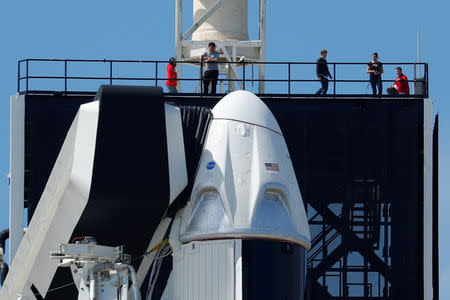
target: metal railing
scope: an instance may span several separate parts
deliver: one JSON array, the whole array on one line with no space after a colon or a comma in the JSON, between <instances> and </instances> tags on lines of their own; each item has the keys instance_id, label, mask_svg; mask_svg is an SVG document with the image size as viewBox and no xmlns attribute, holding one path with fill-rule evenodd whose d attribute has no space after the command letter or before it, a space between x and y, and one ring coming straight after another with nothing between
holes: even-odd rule
<instances>
[{"instance_id":1,"label":"metal railing","mask_svg":"<svg viewBox=\"0 0 450 300\"><path fill-rule=\"evenodd\" d=\"M101 84L119 84L133 82L140 82L138 84L165 85L167 61L147 60L107 60L63 59L25 59L18 62L17 92L26 94L32 92L59 92L63 93L96 92L95 88L87 90L69 85L74 82L87 81L101 81ZM242 62L220 62L223 71L229 72L233 75L218 79L222 91L223 85L227 83L238 84L240 89L254 89L257 94L255 83L273 84L278 86L263 94L273 94L289 96L314 95L314 89L320 88L320 82L316 76L315 70L316 62ZM369 77L366 73L367 62L328 62L328 66L333 76L329 81L332 91L327 96L369 96ZM389 80L383 79L381 83L393 83L396 76L395 67L400 66L408 77L414 77L407 83L413 83L413 93L408 97L428 97L429 93L428 74L428 64L412 62L384 63L384 78L390 78ZM188 76L176 79L183 85L189 83L194 84L193 92L204 95L202 82L204 62L198 61L183 61L177 63L183 67L183 74ZM124 75L118 68L124 65L144 66L143 75L139 76ZM88 71L93 73L94 65L101 65L102 69L99 75L84 75L79 73L80 65L89 64L81 73ZM265 68L265 79L260 79L255 77L255 68ZM58 86L53 85L49 90L41 87L48 85L48 81L59 82ZM46 80L47 83L34 88L36 82ZM365 91L361 88L361 84L367 84ZM303 88L299 88L298 84L304 84ZM192 69L185 73L188 66ZM45 64L42 66L35 66L38 64ZM386 69L390 69L388 74ZM409 69L405 72L405 68ZM186 88L182 89L186 92Z\"/></svg>"}]
</instances>

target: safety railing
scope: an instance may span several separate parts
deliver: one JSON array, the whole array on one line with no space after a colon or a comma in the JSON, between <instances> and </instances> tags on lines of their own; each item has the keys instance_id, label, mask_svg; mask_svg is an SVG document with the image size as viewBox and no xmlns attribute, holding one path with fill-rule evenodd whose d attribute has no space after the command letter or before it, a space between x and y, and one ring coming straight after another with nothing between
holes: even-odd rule
<instances>
[{"instance_id":1,"label":"safety railing","mask_svg":"<svg viewBox=\"0 0 450 300\"><path fill-rule=\"evenodd\" d=\"M76 93L95 92L100 84L132 84L164 86L167 79L166 70L167 61L147 60L107 60L63 59L26 59L18 61L17 93L45 92ZM229 90L240 89L249 90L258 94L272 94L290 96L315 96L315 91L320 88L321 84L316 75L316 62L243 62L219 62L218 94L223 94ZM366 73L367 62L328 62L328 67L333 78L329 80L329 89L326 96L372 96L369 77ZM428 71L428 64L412 62L383 63L384 72L382 76L383 96L386 96L386 88L392 85L396 76L395 68L399 66L403 68L403 73L409 78L408 82L411 92L409 96L424 98L429 96ZM182 87L183 93L197 93L202 96L206 94L202 85L205 62L195 60L176 62L182 69L182 75L177 80ZM260 73L265 74L264 78L258 78Z\"/></svg>"}]
</instances>

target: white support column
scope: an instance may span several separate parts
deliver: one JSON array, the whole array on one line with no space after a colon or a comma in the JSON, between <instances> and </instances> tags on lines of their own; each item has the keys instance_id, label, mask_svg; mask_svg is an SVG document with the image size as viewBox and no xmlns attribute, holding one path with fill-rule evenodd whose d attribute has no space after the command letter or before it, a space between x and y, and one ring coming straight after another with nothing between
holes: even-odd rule
<instances>
[{"instance_id":1,"label":"white support column","mask_svg":"<svg viewBox=\"0 0 450 300\"><path fill-rule=\"evenodd\" d=\"M175 38L176 60L181 62L182 58L182 0L175 0ZM178 78L182 78L182 65L177 63L176 68ZM181 92L182 90L182 82L178 80L178 91Z\"/></svg>"},{"instance_id":2,"label":"white support column","mask_svg":"<svg viewBox=\"0 0 450 300\"><path fill-rule=\"evenodd\" d=\"M259 39L261 43L260 50L260 61L265 62L266 58L266 0L260 0L259 25ZM265 79L265 65L259 65L259 73L258 78L261 80L261 79ZM259 85L259 93L262 93L261 94L265 92L265 82L261 81L260 80Z\"/></svg>"},{"instance_id":3,"label":"white support column","mask_svg":"<svg viewBox=\"0 0 450 300\"><path fill-rule=\"evenodd\" d=\"M9 260L11 265L22 240L24 229L24 177L25 137L25 97L18 94L10 97L10 195L9 228L10 232L9 243Z\"/></svg>"},{"instance_id":4,"label":"white support column","mask_svg":"<svg viewBox=\"0 0 450 300\"><path fill-rule=\"evenodd\" d=\"M423 300L433 300L433 217L433 125L434 121L432 99L427 98L423 100L423 118L424 122L423 131L423 208L423 287Z\"/></svg>"},{"instance_id":5,"label":"white support column","mask_svg":"<svg viewBox=\"0 0 450 300\"><path fill-rule=\"evenodd\" d=\"M232 81L228 80L228 90L230 91L234 91L236 90L235 85L235 81ZM230 71L231 70L231 66L229 63L228 67L229 73L228 71L227 78L228 79L237 79L235 76L234 77ZM236 47L234 46L232 46L232 57L231 57L233 62L237 60L235 60L236 56ZM232 65L235 66L235 64Z\"/></svg>"},{"instance_id":6,"label":"white support column","mask_svg":"<svg viewBox=\"0 0 450 300\"><path fill-rule=\"evenodd\" d=\"M227 61L232 62L233 60L229 53L228 52L225 46L224 46L220 43L219 42L220 47L222 50L227 60ZM234 75L235 79L240 80L239 73L238 75L237 69L235 64L230 64L230 66L231 70ZM243 89L243 86L241 81L238 81L240 88Z\"/></svg>"},{"instance_id":7,"label":"white support column","mask_svg":"<svg viewBox=\"0 0 450 300\"><path fill-rule=\"evenodd\" d=\"M243 271L242 252L242 240L235 240L234 254L235 272L235 300L242 300L243 298L243 278L242 280L243 274L242 276Z\"/></svg>"},{"instance_id":8,"label":"white support column","mask_svg":"<svg viewBox=\"0 0 450 300\"><path fill-rule=\"evenodd\" d=\"M232 61L235 62L237 61L237 54L236 47L234 44L232 47ZM233 82L232 87L233 88L232 91L236 90L235 83L236 82ZM232 65L235 67L237 73L237 65L235 64ZM238 79L236 76L234 79ZM241 88L242 89L243 89L242 85Z\"/></svg>"}]
</instances>

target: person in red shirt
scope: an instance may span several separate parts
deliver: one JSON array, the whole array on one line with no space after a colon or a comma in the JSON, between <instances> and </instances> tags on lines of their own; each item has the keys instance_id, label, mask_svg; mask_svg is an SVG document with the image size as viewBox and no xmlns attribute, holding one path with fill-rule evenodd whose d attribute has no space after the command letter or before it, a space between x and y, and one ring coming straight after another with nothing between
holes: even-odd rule
<instances>
[{"instance_id":1,"label":"person in red shirt","mask_svg":"<svg viewBox=\"0 0 450 300\"><path fill-rule=\"evenodd\" d=\"M167 76L166 85L169 93L178 93L177 86L177 73L175 68L176 64L176 61L174 57L171 57L168 64L167 65Z\"/></svg>"},{"instance_id":2,"label":"person in red shirt","mask_svg":"<svg viewBox=\"0 0 450 300\"><path fill-rule=\"evenodd\" d=\"M387 89L387 91L389 95L393 95L404 94L409 95L410 91L409 90L408 78L402 72L402 68L397 66L396 71L397 76L394 83L391 87Z\"/></svg>"}]
</instances>

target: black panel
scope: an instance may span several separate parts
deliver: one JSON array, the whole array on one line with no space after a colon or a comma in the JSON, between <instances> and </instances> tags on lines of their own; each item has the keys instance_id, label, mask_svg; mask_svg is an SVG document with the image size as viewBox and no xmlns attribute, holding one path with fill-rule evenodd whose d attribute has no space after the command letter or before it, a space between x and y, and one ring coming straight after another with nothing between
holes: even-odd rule
<instances>
[{"instance_id":1,"label":"black panel","mask_svg":"<svg viewBox=\"0 0 450 300\"><path fill-rule=\"evenodd\" d=\"M56 275L53 280L45 298L46 300L50 299L50 300L73 299L77 299L78 291L73 279L70 268L58 268Z\"/></svg>"},{"instance_id":2,"label":"black panel","mask_svg":"<svg viewBox=\"0 0 450 300\"><path fill-rule=\"evenodd\" d=\"M48 178L74 118L78 111L80 105L92 101L92 97L74 96L49 96L38 95L36 96L25 96L25 102L26 106L25 110L26 116L25 128L26 132L25 143L25 199L27 200L28 214L28 222L30 221L42 193L44 189Z\"/></svg>"},{"instance_id":3,"label":"black panel","mask_svg":"<svg viewBox=\"0 0 450 300\"><path fill-rule=\"evenodd\" d=\"M243 300L291 300L293 299L300 300L304 299L306 274L306 258L305 249L299 246L283 242L268 241L260 240L244 240L242 243L242 265L243 269L242 274Z\"/></svg>"}]
</instances>

